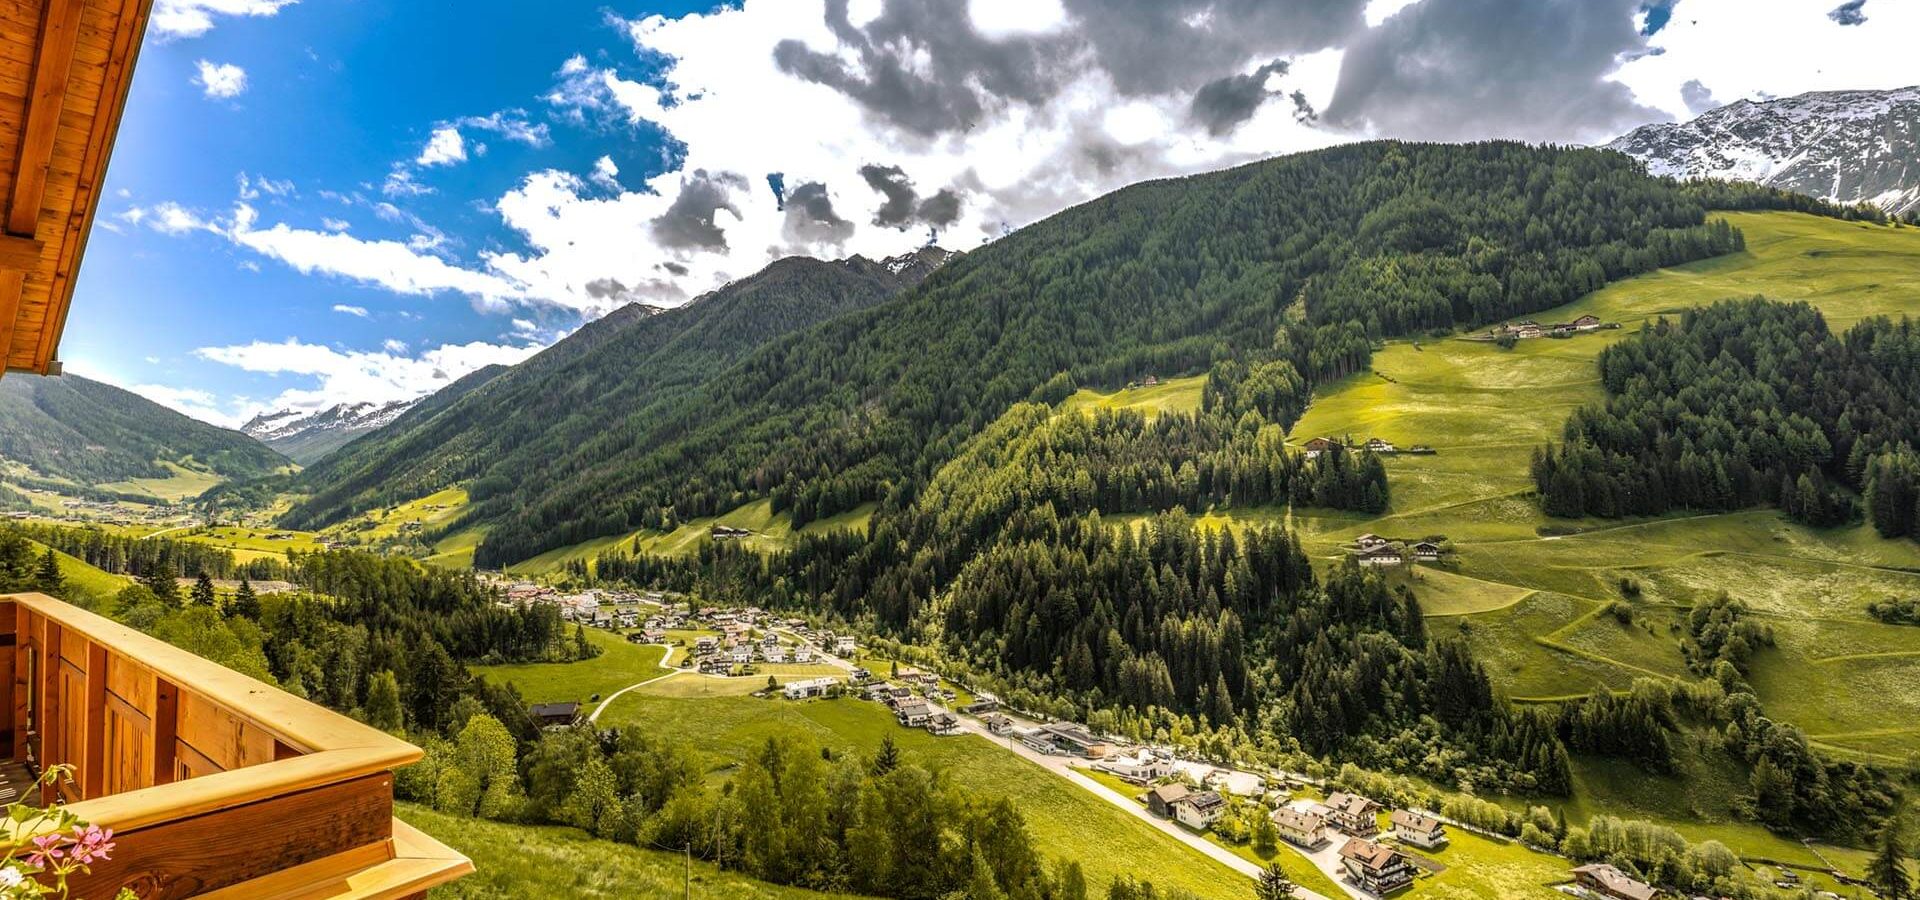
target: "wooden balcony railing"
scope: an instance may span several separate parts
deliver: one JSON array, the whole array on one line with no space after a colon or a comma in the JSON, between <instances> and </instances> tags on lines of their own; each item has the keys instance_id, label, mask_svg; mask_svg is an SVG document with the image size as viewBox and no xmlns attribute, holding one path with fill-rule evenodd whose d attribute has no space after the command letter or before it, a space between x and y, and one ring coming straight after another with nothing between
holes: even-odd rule
<instances>
[{"instance_id":1,"label":"wooden balcony railing","mask_svg":"<svg viewBox=\"0 0 1920 900\"><path fill-rule=\"evenodd\" d=\"M0 595L0 651L0 711L0 750L13 759L75 766L74 786L60 797L46 796L87 821L115 830L114 857L73 882L77 898L110 898L123 886L150 900L191 897L368 900L414 897L473 871L469 860L392 817L393 771L421 758L421 750L396 738L75 606L38 594Z\"/></svg>"}]
</instances>

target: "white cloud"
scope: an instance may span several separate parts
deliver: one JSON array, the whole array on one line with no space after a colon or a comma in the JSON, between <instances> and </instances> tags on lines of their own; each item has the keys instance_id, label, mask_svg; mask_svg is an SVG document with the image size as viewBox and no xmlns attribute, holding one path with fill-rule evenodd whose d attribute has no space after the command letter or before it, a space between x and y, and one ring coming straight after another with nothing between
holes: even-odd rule
<instances>
[{"instance_id":1,"label":"white cloud","mask_svg":"<svg viewBox=\"0 0 1920 900\"><path fill-rule=\"evenodd\" d=\"M193 418L226 428L238 428L255 410L249 409L237 413L231 405L224 404L211 392L199 389L181 388L158 384L136 384L126 387L131 391L157 403Z\"/></svg>"},{"instance_id":2,"label":"white cloud","mask_svg":"<svg viewBox=\"0 0 1920 900\"><path fill-rule=\"evenodd\" d=\"M419 183L414 179L412 171L404 164L396 163L390 170L381 187L382 194L392 197L411 197L435 193L433 188Z\"/></svg>"},{"instance_id":3,"label":"white cloud","mask_svg":"<svg viewBox=\"0 0 1920 900\"><path fill-rule=\"evenodd\" d=\"M502 307L505 303L529 299L523 286L496 274L464 268L404 243L390 240L367 240L345 233L296 228L282 222L257 229L257 212L245 203L237 204L231 222L222 233L237 245L285 263L303 274L317 273L375 286L400 294L429 296L444 292L464 293L482 306ZM418 245L422 236L416 235L413 244Z\"/></svg>"},{"instance_id":4,"label":"white cloud","mask_svg":"<svg viewBox=\"0 0 1920 900\"><path fill-rule=\"evenodd\" d=\"M596 160L593 170L589 178L593 183L609 190L617 191L621 189L618 179L619 169L610 156L603 155Z\"/></svg>"},{"instance_id":5,"label":"white cloud","mask_svg":"<svg viewBox=\"0 0 1920 900\"><path fill-rule=\"evenodd\" d=\"M346 402L389 402L422 397L481 367L496 364L514 365L542 349L538 344L509 345L480 342L441 345L412 356L404 355L404 345L389 340L379 352L343 350L290 338L281 342L256 341L241 345L201 348L193 352L200 358L254 373L300 377L307 383L281 392L269 405L274 409L316 410Z\"/></svg>"},{"instance_id":6,"label":"white cloud","mask_svg":"<svg viewBox=\"0 0 1920 900\"><path fill-rule=\"evenodd\" d=\"M967 0L970 20L976 30L990 38L1002 38L1013 35L1043 34L1057 32L1068 25L1067 13L1059 0Z\"/></svg>"},{"instance_id":7,"label":"white cloud","mask_svg":"<svg viewBox=\"0 0 1920 900\"><path fill-rule=\"evenodd\" d=\"M297 0L157 0L151 14L152 27L160 36L170 38L197 37L214 28L215 16L272 16Z\"/></svg>"},{"instance_id":8,"label":"white cloud","mask_svg":"<svg viewBox=\"0 0 1920 900\"><path fill-rule=\"evenodd\" d=\"M243 67L230 63L213 63L205 59L196 61L197 74L192 78L192 83L202 88L205 96L212 99L230 99L243 93L247 86L247 75Z\"/></svg>"},{"instance_id":9,"label":"white cloud","mask_svg":"<svg viewBox=\"0 0 1920 900\"><path fill-rule=\"evenodd\" d=\"M347 231L351 228L351 224L345 220L328 217L322 217L321 222L323 228L328 231L337 232L342 232Z\"/></svg>"},{"instance_id":10,"label":"white cloud","mask_svg":"<svg viewBox=\"0 0 1920 900\"><path fill-rule=\"evenodd\" d=\"M370 318L370 312L366 307L344 304L336 304L331 307L333 312L346 314L362 318Z\"/></svg>"},{"instance_id":11,"label":"white cloud","mask_svg":"<svg viewBox=\"0 0 1920 900\"><path fill-rule=\"evenodd\" d=\"M390 338L383 341L383 347L388 353L395 354L405 353L408 349L408 344L404 341Z\"/></svg>"},{"instance_id":12,"label":"white cloud","mask_svg":"<svg viewBox=\"0 0 1920 900\"><path fill-rule=\"evenodd\" d=\"M132 225L143 224L160 233L176 237L197 231L220 231L216 224L197 213L173 201L165 201L149 207L132 206L118 214L118 218Z\"/></svg>"},{"instance_id":13,"label":"white cloud","mask_svg":"<svg viewBox=\"0 0 1920 900\"><path fill-rule=\"evenodd\" d=\"M464 140L459 130L455 126L447 125L435 129L415 161L418 165L427 166L449 165L465 161L467 157Z\"/></svg>"}]
</instances>

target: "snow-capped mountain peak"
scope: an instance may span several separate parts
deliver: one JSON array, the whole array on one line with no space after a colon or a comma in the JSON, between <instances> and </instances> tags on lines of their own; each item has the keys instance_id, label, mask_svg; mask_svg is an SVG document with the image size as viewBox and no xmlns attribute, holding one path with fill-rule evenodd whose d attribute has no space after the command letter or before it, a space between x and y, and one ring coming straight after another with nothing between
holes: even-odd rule
<instances>
[{"instance_id":1,"label":"snow-capped mountain peak","mask_svg":"<svg viewBox=\"0 0 1920 900\"><path fill-rule=\"evenodd\" d=\"M1635 129L1605 146L1644 160L1651 174L1684 178L1721 178L1756 182L1841 203L1870 202L1895 215L1920 209L1920 86L1899 89L1815 92L1788 98L1760 101L1743 100L1711 110L1688 122L1652 124Z\"/></svg>"},{"instance_id":2,"label":"snow-capped mountain peak","mask_svg":"<svg viewBox=\"0 0 1920 900\"><path fill-rule=\"evenodd\" d=\"M382 403L369 402L343 403L317 411L288 409L257 415L241 427L242 432L302 463L309 462L342 445L361 434L388 424L412 407L416 399Z\"/></svg>"}]
</instances>

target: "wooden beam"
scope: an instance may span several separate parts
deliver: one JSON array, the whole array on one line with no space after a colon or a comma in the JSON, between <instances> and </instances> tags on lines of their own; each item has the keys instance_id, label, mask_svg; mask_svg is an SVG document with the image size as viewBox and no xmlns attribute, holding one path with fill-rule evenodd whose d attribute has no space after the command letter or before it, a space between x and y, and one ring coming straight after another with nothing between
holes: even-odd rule
<instances>
[{"instance_id":1,"label":"wooden beam","mask_svg":"<svg viewBox=\"0 0 1920 900\"><path fill-rule=\"evenodd\" d=\"M0 269L23 271L29 271L40 267L44 248L44 242L33 238L10 235L0 235Z\"/></svg>"},{"instance_id":2,"label":"wooden beam","mask_svg":"<svg viewBox=\"0 0 1920 900\"><path fill-rule=\"evenodd\" d=\"M60 116L64 106L85 0L49 0L42 21L28 106L5 224L7 233L32 237L36 232L49 175Z\"/></svg>"},{"instance_id":3,"label":"wooden beam","mask_svg":"<svg viewBox=\"0 0 1920 900\"><path fill-rule=\"evenodd\" d=\"M0 371L12 366L12 344L17 325L19 307L24 293L25 271L0 269Z\"/></svg>"}]
</instances>

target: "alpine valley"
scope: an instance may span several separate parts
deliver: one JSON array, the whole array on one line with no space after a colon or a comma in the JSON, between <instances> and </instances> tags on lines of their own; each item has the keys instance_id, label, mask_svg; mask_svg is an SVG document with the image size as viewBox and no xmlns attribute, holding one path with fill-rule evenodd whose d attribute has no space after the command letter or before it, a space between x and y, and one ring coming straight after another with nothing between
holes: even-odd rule
<instances>
[{"instance_id":1,"label":"alpine valley","mask_svg":"<svg viewBox=\"0 0 1920 900\"><path fill-rule=\"evenodd\" d=\"M489 865L450 896L589 895L677 896L700 879L713 896L1054 898L1341 897L1387 888L1422 897L1705 896L1868 896L1920 768L1920 227L1920 90L1737 102L1683 124L1642 126L1604 148L1366 141L1127 187L958 254L932 247L890 260L788 258L674 309L623 306L513 367L482 369L418 401L263 414L238 433L203 426L91 381L0 382L0 443L17 520L0 537L0 563L49 558L69 596L426 746L426 761L395 776L400 817ZM181 602L175 577L199 578L220 618ZM168 497L156 485L192 476L199 490Z\"/></svg>"}]
</instances>

